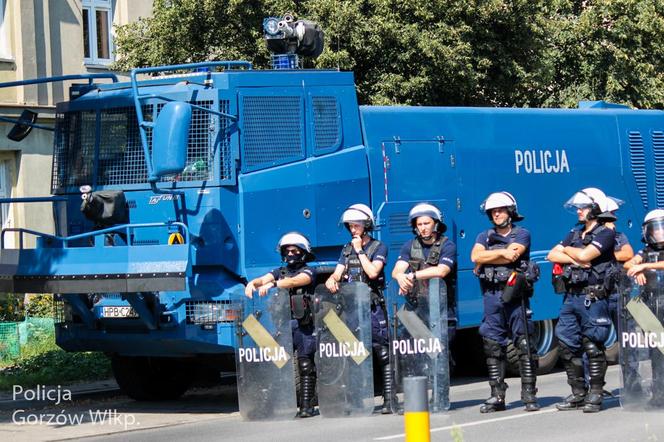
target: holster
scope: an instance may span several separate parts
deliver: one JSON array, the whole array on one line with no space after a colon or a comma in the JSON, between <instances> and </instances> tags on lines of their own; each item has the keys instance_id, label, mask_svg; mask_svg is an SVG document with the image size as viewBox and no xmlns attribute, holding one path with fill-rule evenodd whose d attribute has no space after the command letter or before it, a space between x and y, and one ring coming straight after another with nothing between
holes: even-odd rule
<instances>
[{"instance_id":1,"label":"holster","mask_svg":"<svg viewBox=\"0 0 664 442\"><path fill-rule=\"evenodd\" d=\"M526 275L520 272L516 272L516 275L512 284L508 283L505 285L502 296L503 303L508 303L514 300L520 299L525 296L526 297L530 296L532 292L531 286L527 280Z\"/></svg>"},{"instance_id":2,"label":"holster","mask_svg":"<svg viewBox=\"0 0 664 442\"><path fill-rule=\"evenodd\" d=\"M567 292L567 288L566 281L563 274L558 275L554 274L552 276L552 283L554 291L554 293L559 294L564 294Z\"/></svg>"},{"instance_id":3,"label":"holster","mask_svg":"<svg viewBox=\"0 0 664 442\"><path fill-rule=\"evenodd\" d=\"M308 295L301 294L297 294L290 297L292 317L293 319L297 319L300 324L309 324L312 319L312 314L310 306L310 300Z\"/></svg>"},{"instance_id":4,"label":"holster","mask_svg":"<svg viewBox=\"0 0 664 442\"><path fill-rule=\"evenodd\" d=\"M583 288L583 293L588 297L594 299L605 299L609 294L603 285L590 285Z\"/></svg>"}]
</instances>

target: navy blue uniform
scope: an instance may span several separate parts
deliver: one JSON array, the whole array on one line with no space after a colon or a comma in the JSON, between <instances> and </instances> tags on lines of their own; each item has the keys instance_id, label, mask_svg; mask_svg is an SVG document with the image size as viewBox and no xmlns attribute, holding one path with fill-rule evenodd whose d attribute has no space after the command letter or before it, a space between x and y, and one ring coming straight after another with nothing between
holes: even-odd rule
<instances>
[{"instance_id":1,"label":"navy blue uniform","mask_svg":"<svg viewBox=\"0 0 664 442\"><path fill-rule=\"evenodd\" d=\"M502 297L507 279L514 269L519 268L522 261L529 261L530 244L531 240L529 231L521 227L513 226L512 230L505 236L499 234L494 228L480 233L476 238L475 243L483 246L486 250L505 249L511 244L518 244L525 247L525 251L516 262L508 264L483 264L478 274L481 279L481 286L483 294L484 314L479 331L482 336L498 343L502 346L506 345L511 338L516 342L519 337L525 336L524 315L520 299L515 299L507 303L503 302ZM532 322L528 321L529 333L532 337L533 329ZM528 306L528 299L525 304Z\"/></svg>"},{"instance_id":2,"label":"navy blue uniform","mask_svg":"<svg viewBox=\"0 0 664 442\"><path fill-rule=\"evenodd\" d=\"M346 267L343 276L342 281L349 282L356 280L364 282L371 288L372 292L371 318L372 324L372 344L385 346L389 343L387 318L385 310L383 306L383 298L382 291L384 287L384 267L386 263L388 250L383 242L372 239L361 247L366 254L370 262L378 261L383 263L383 268L377 278L373 280L369 279L361 267L358 256L350 243L346 244L342 250L338 263Z\"/></svg>"},{"instance_id":3,"label":"navy blue uniform","mask_svg":"<svg viewBox=\"0 0 664 442\"><path fill-rule=\"evenodd\" d=\"M608 301L608 307L610 316L617 333L618 329L618 312L619 294L617 290L614 290L610 295ZM619 252L624 245L629 244L629 241L627 237L624 233L616 231L615 234L615 243L614 252Z\"/></svg>"},{"instance_id":4,"label":"navy blue uniform","mask_svg":"<svg viewBox=\"0 0 664 442\"><path fill-rule=\"evenodd\" d=\"M453 280L455 276L456 259L457 249L455 243L446 238L442 243L438 260L438 265L443 264L447 266L451 269L450 273L444 278L446 284L447 292L448 322L448 339L450 342L453 340L456 328L456 306L454 300L454 287ZM411 253L414 241L419 241L425 262L429 257L433 244L425 244L416 237L406 242L402 247L397 261L403 261L411 263L413 260Z\"/></svg>"},{"instance_id":5,"label":"navy blue uniform","mask_svg":"<svg viewBox=\"0 0 664 442\"><path fill-rule=\"evenodd\" d=\"M306 308L303 317L298 319L296 318L291 319L291 325L293 336L293 347L297 352L299 357L307 357L312 359L316 351L316 338L314 334L315 329L312 315L310 309ZM295 277L301 274L306 274L312 279L309 285L295 289L291 289L291 295L298 293L307 294L311 295L314 291L315 283L315 270L305 264L296 269L291 269L287 267L276 268L270 272L276 281L288 277ZM310 303L309 298L305 302Z\"/></svg>"},{"instance_id":6,"label":"navy blue uniform","mask_svg":"<svg viewBox=\"0 0 664 442\"><path fill-rule=\"evenodd\" d=\"M606 274L611 268L611 264L615 263L615 231L598 224L587 234L592 236L591 244L600 251L600 255L591 261L591 268L586 270L578 269L578 273L584 275L576 277L576 282L568 284L556 329L556 335L574 354L581 354L583 336L601 346L609 336L611 322L609 318L608 302L607 298L594 298L590 299L587 295L587 287L603 286ZM572 230L560 244L566 246L584 248L588 241L583 239L579 233L585 228L582 226Z\"/></svg>"}]
</instances>

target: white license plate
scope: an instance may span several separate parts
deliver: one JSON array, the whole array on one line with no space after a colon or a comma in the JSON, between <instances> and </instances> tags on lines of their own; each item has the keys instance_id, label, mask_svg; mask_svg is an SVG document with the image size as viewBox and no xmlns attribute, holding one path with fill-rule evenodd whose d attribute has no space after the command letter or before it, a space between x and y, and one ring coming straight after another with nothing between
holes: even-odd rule
<instances>
[{"instance_id":1,"label":"white license plate","mask_svg":"<svg viewBox=\"0 0 664 442\"><path fill-rule=\"evenodd\" d=\"M129 306L103 306L102 309L102 318L138 318L139 316L133 308Z\"/></svg>"}]
</instances>

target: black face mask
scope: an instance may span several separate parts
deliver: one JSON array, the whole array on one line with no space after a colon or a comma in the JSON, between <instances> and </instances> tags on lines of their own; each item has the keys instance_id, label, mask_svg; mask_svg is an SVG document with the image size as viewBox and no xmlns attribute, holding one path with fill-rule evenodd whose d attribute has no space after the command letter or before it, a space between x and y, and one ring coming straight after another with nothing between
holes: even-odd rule
<instances>
[{"instance_id":1,"label":"black face mask","mask_svg":"<svg viewBox=\"0 0 664 442\"><path fill-rule=\"evenodd\" d=\"M304 255L303 253L298 251L297 253L288 254L282 255L284 261L287 265L287 267L292 268L298 268L305 264Z\"/></svg>"}]
</instances>

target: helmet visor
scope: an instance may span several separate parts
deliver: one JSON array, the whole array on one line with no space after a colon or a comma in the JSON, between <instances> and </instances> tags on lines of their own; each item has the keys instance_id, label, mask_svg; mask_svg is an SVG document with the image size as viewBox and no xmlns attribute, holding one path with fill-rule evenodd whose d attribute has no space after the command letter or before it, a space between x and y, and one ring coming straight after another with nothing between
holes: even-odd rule
<instances>
[{"instance_id":1,"label":"helmet visor","mask_svg":"<svg viewBox=\"0 0 664 442\"><path fill-rule=\"evenodd\" d=\"M577 209L583 209L592 207L593 203L592 199L587 195L581 192L577 192L569 199L564 203L563 207L569 212L576 213Z\"/></svg>"},{"instance_id":2,"label":"helmet visor","mask_svg":"<svg viewBox=\"0 0 664 442\"><path fill-rule=\"evenodd\" d=\"M660 218L649 221L644 225L643 230L644 239L648 244L660 247L664 246L664 218Z\"/></svg>"}]
</instances>

